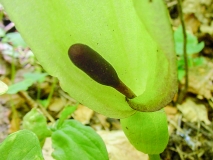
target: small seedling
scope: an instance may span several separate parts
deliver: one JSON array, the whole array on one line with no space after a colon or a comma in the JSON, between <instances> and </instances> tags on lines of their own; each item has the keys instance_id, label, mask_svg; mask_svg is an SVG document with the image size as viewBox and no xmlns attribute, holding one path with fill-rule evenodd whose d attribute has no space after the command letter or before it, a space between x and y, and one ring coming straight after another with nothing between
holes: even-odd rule
<instances>
[{"instance_id":1,"label":"small seedling","mask_svg":"<svg viewBox=\"0 0 213 160\"><path fill-rule=\"evenodd\" d=\"M202 42L198 43L197 37L192 34L188 32L187 33L187 45L186 49L188 58L188 63L189 67L197 66L202 64L204 63L204 59L201 57L195 57L195 54L200 52L204 47L204 42ZM178 79L181 80L182 80L185 75L184 63L183 50L183 36L182 27L180 26L174 33L175 44L175 48L176 52L179 57L178 58Z\"/></svg>"}]
</instances>

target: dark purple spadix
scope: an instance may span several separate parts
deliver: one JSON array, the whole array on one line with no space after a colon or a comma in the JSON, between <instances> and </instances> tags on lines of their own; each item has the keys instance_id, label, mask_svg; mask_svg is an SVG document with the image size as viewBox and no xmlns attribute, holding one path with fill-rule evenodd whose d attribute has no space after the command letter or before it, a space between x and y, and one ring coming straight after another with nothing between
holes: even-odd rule
<instances>
[{"instance_id":1,"label":"dark purple spadix","mask_svg":"<svg viewBox=\"0 0 213 160\"><path fill-rule=\"evenodd\" d=\"M108 62L99 54L91 48L89 46L82 44L73 44L69 49L68 53L71 60L75 66L76 66L97 82L103 85L111 86L126 96L127 98L131 98L135 97L134 93L120 80L115 70L112 65Z\"/></svg>"},{"instance_id":2,"label":"dark purple spadix","mask_svg":"<svg viewBox=\"0 0 213 160\"><path fill-rule=\"evenodd\" d=\"M69 56L71 60L74 64L88 75L97 82L104 85L113 86L117 86L119 83L119 79L117 74L115 70L112 66L112 65L107 62L104 58L95 51L86 45L82 44L73 44L69 49Z\"/></svg>"}]
</instances>

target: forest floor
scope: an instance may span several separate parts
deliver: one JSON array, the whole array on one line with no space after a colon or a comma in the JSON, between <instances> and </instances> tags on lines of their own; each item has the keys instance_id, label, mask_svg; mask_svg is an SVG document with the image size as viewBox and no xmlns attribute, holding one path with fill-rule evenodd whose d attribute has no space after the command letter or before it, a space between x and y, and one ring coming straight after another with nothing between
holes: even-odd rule
<instances>
[{"instance_id":1,"label":"forest floor","mask_svg":"<svg viewBox=\"0 0 213 160\"><path fill-rule=\"evenodd\" d=\"M97 113L83 105L78 103L60 88L59 82L54 78L45 73L43 69L33 55L30 49L26 47L15 27L14 23L10 21L9 16L1 9L3 13L3 17L0 23L0 34L1 38L0 45L0 80L8 84L15 82L19 82L23 80L23 75L30 73L43 73L36 76L40 76L40 80L35 83L24 90L13 94L5 94L0 97L0 142L4 140L7 135L21 129L22 120L25 114L36 104L45 106L48 113L47 119L51 123L51 118L58 119L60 113L65 106L70 105L77 105L77 109L74 113L71 118L79 121L85 125L90 126L100 134L106 144L111 160L129 160L148 159L148 156L137 151L131 146L122 131L119 120L109 118ZM183 8L184 20L186 27L188 37L192 40L188 45L190 51L187 53L189 61L189 84L187 92L183 99L178 102L179 92L170 104L165 107L165 109L168 119L170 137L168 146L161 155L162 160L213 160L213 102L213 48L213 0L183 0ZM176 0L166 0L167 5L170 13L173 29L177 35L182 36L178 29L181 24L180 22ZM178 68L179 88L180 90L184 88L185 82L184 76L185 72L184 67L183 54L177 49ZM43 151L46 160L52 160L50 155L52 151L51 143L50 139L47 139L44 146ZM6 35L2 35L1 30L6 31ZM176 41L176 44L184 42Z\"/></svg>"}]
</instances>

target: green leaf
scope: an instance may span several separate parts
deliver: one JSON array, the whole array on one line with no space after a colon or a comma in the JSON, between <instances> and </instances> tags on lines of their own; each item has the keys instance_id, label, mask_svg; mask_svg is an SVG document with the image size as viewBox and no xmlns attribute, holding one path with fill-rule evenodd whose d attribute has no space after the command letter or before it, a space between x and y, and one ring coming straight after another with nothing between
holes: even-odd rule
<instances>
[{"instance_id":1,"label":"green leaf","mask_svg":"<svg viewBox=\"0 0 213 160\"><path fill-rule=\"evenodd\" d=\"M15 94L19 92L20 91L25 91L35 82L31 79L24 79L24 80L9 86L9 88L7 92L7 94Z\"/></svg>"},{"instance_id":2,"label":"green leaf","mask_svg":"<svg viewBox=\"0 0 213 160\"><path fill-rule=\"evenodd\" d=\"M60 114L60 116L59 120L57 124L57 128L60 128L63 123L65 120L66 118L67 120L67 117L73 113L77 108L77 104L76 106L66 106Z\"/></svg>"},{"instance_id":3,"label":"green leaf","mask_svg":"<svg viewBox=\"0 0 213 160\"><path fill-rule=\"evenodd\" d=\"M23 128L26 129L30 130L36 134L39 140L41 145L43 145L45 138L50 136L51 135L51 131L48 128L46 119L44 115L39 112L38 111L38 110L34 108L35 109L33 109L24 116L23 121Z\"/></svg>"},{"instance_id":4,"label":"green leaf","mask_svg":"<svg viewBox=\"0 0 213 160\"><path fill-rule=\"evenodd\" d=\"M178 80L180 81L184 78L185 74L185 70L183 69L178 69Z\"/></svg>"},{"instance_id":5,"label":"green leaf","mask_svg":"<svg viewBox=\"0 0 213 160\"><path fill-rule=\"evenodd\" d=\"M26 91L30 86L37 81L38 81L42 82L44 79L48 74L46 73L27 73L25 74L24 75L25 80L24 78L24 80L14 84L10 85L8 90L7 93L8 94L15 94L19 92L20 91Z\"/></svg>"},{"instance_id":6,"label":"green leaf","mask_svg":"<svg viewBox=\"0 0 213 160\"><path fill-rule=\"evenodd\" d=\"M137 112L133 115L127 118L121 119L120 121L124 132L127 137L132 145L138 150L147 154L159 154L163 152L167 145L169 138L168 129L167 118L165 113L163 109L159 111L153 112Z\"/></svg>"},{"instance_id":7,"label":"green leaf","mask_svg":"<svg viewBox=\"0 0 213 160\"><path fill-rule=\"evenodd\" d=\"M44 108L47 108L49 103L50 103L48 99L41 99L43 100L39 99L38 101L40 105L41 104Z\"/></svg>"},{"instance_id":8,"label":"green leaf","mask_svg":"<svg viewBox=\"0 0 213 160\"><path fill-rule=\"evenodd\" d=\"M8 87L5 83L0 80L0 95L4 94L6 91L7 93Z\"/></svg>"},{"instance_id":9,"label":"green leaf","mask_svg":"<svg viewBox=\"0 0 213 160\"><path fill-rule=\"evenodd\" d=\"M149 160L161 160L160 155L158 154L150 155L149 153Z\"/></svg>"},{"instance_id":10,"label":"green leaf","mask_svg":"<svg viewBox=\"0 0 213 160\"><path fill-rule=\"evenodd\" d=\"M204 42L202 42L198 43L197 37L187 32L187 54L192 54L199 53L204 47ZM180 26L174 33L175 42L175 46L176 52L178 55L183 55L183 36L182 27Z\"/></svg>"},{"instance_id":11,"label":"green leaf","mask_svg":"<svg viewBox=\"0 0 213 160\"><path fill-rule=\"evenodd\" d=\"M204 64L205 63L205 59L202 57L195 57L197 58L193 58L193 62L194 66L198 66Z\"/></svg>"},{"instance_id":12,"label":"green leaf","mask_svg":"<svg viewBox=\"0 0 213 160\"><path fill-rule=\"evenodd\" d=\"M24 75L25 79L32 79L35 83L36 81L43 82L45 78L48 74L46 73L27 73L25 74Z\"/></svg>"},{"instance_id":13,"label":"green leaf","mask_svg":"<svg viewBox=\"0 0 213 160\"><path fill-rule=\"evenodd\" d=\"M0 27L0 37L4 37L5 35L5 30L4 29Z\"/></svg>"},{"instance_id":14,"label":"green leaf","mask_svg":"<svg viewBox=\"0 0 213 160\"><path fill-rule=\"evenodd\" d=\"M91 128L83 125L79 122L74 120L66 120L63 124L60 129L56 130L52 135L52 142L54 150L52 154L53 157L57 160L68 160L72 159L81 160L92 160L90 159L99 160L107 160L108 156L106 148L104 143L100 136Z\"/></svg>"},{"instance_id":15,"label":"green leaf","mask_svg":"<svg viewBox=\"0 0 213 160\"><path fill-rule=\"evenodd\" d=\"M0 149L1 157L2 160L13 160L17 159L24 160L43 160L43 158L40 145L36 135L32 132L28 130L22 130L18 131L9 135L0 145Z\"/></svg>"},{"instance_id":16,"label":"green leaf","mask_svg":"<svg viewBox=\"0 0 213 160\"><path fill-rule=\"evenodd\" d=\"M177 79L173 36L166 7L162 0L158 1L129 1L105 0L99 1L93 0L63 1L59 3L55 0L54 1L32 0L0 0L11 18L15 23L17 28L39 61L48 73L58 78L63 89L71 95L75 99L94 110L107 116L117 118L122 118L130 116L136 112L134 109L141 110L157 110L163 107L171 101L177 89L176 77ZM87 45L96 51L114 67L120 79L138 96L127 103L124 95L118 92L113 88L99 84L93 80L73 64L68 57L68 48L75 43L82 43ZM134 8L135 2L138 2L138 8Z\"/></svg>"},{"instance_id":17,"label":"green leaf","mask_svg":"<svg viewBox=\"0 0 213 160\"><path fill-rule=\"evenodd\" d=\"M11 44L15 47L19 47L20 46L24 48L28 47L27 46L20 34L21 33L15 32L11 32L13 33L7 33L2 40L2 42L13 43Z\"/></svg>"}]
</instances>

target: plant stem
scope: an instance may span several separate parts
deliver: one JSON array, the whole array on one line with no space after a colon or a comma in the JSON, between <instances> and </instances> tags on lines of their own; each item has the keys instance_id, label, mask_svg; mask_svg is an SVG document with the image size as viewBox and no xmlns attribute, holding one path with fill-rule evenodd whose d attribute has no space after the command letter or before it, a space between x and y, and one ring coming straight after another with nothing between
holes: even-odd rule
<instances>
[{"instance_id":1,"label":"plant stem","mask_svg":"<svg viewBox=\"0 0 213 160\"><path fill-rule=\"evenodd\" d=\"M16 70L15 66L15 62L14 49L13 52L12 58L11 69L11 81L13 85L14 83Z\"/></svg>"},{"instance_id":2,"label":"plant stem","mask_svg":"<svg viewBox=\"0 0 213 160\"><path fill-rule=\"evenodd\" d=\"M49 105L52 98L52 96L54 92L56 86L57 80L54 76L52 86L51 85L51 90L49 94L47 99L47 103L45 107L46 109L48 105Z\"/></svg>"},{"instance_id":3,"label":"plant stem","mask_svg":"<svg viewBox=\"0 0 213 160\"><path fill-rule=\"evenodd\" d=\"M148 154L149 158L149 160L161 160L160 155L158 154Z\"/></svg>"},{"instance_id":4,"label":"plant stem","mask_svg":"<svg viewBox=\"0 0 213 160\"><path fill-rule=\"evenodd\" d=\"M40 104L36 102L30 97L26 91L20 91L19 94L21 96L25 99L27 104L29 105L31 109L34 108L40 107L39 108L41 111L45 116L46 117L53 123L55 122L54 118L48 113L44 107L45 106L43 106Z\"/></svg>"},{"instance_id":5,"label":"plant stem","mask_svg":"<svg viewBox=\"0 0 213 160\"><path fill-rule=\"evenodd\" d=\"M112 87L114 88L121 93L127 97L125 98L131 99L136 97L135 93L129 88L120 80L119 86L118 84L116 87Z\"/></svg>"},{"instance_id":6,"label":"plant stem","mask_svg":"<svg viewBox=\"0 0 213 160\"><path fill-rule=\"evenodd\" d=\"M180 0L178 0L178 5L177 3L179 14L179 15L182 27L183 37L183 50L185 69L185 84L184 88L181 92L178 98L178 101L176 102L180 103L182 102L184 97L187 92L188 88L188 60L186 48L187 44L187 37L186 33L185 24L183 18L182 5L182 1Z\"/></svg>"},{"instance_id":7,"label":"plant stem","mask_svg":"<svg viewBox=\"0 0 213 160\"><path fill-rule=\"evenodd\" d=\"M37 84L37 94L36 98L37 96L36 100L39 100L40 99L41 91L41 83L39 81Z\"/></svg>"}]
</instances>

